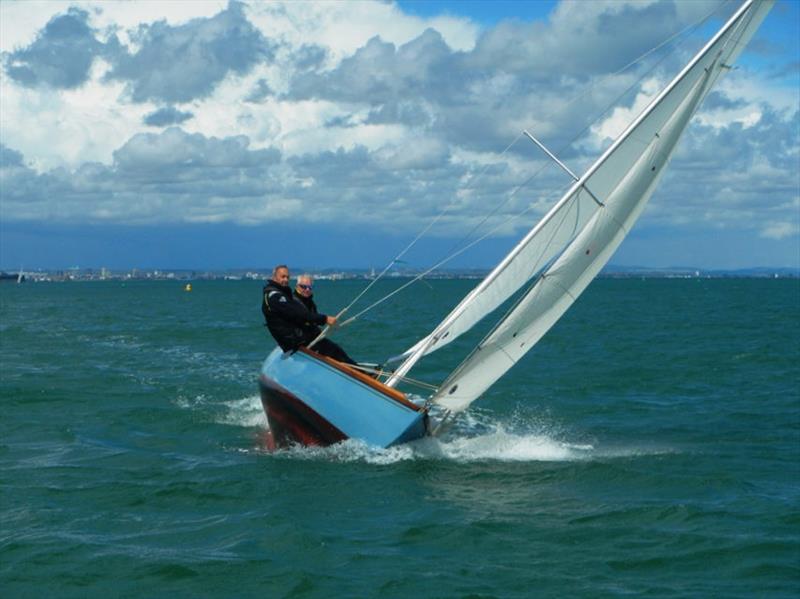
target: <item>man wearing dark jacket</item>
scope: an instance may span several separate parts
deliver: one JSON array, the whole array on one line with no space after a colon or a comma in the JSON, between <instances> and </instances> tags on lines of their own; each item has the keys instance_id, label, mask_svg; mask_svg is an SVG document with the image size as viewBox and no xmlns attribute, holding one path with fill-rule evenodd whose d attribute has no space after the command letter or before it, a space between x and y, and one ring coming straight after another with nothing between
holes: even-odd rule
<instances>
[{"instance_id":1,"label":"man wearing dark jacket","mask_svg":"<svg viewBox=\"0 0 800 599\"><path fill-rule=\"evenodd\" d=\"M294 298L289 285L289 271L287 265L278 265L273 271L272 277L264 287L262 297L262 310L268 329L283 351L294 351L299 347L312 342L315 336L312 331L321 325L335 325L336 317L310 311L303 303ZM327 343L323 340L314 346L314 350L338 360L354 363L341 348L331 342ZM334 355L323 350L331 351Z\"/></svg>"},{"instance_id":2,"label":"man wearing dark jacket","mask_svg":"<svg viewBox=\"0 0 800 599\"><path fill-rule=\"evenodd\" d=\"M273 271L272 277L264 287L262 298L262 312L265 318L268 329L280 347L285 351L294 351L301 345L307 344L305 330L308 325L314 325L335 324L335 317L318 314L312 314L300 303L293 298L289 283L289 271L286 265L278 265Z\"/></svg>"},{"instance_id":3,"label":"man wearing dark jacket","mask_svg":"<svg viewBox=\"0 0 800 599\"><path fill-rule=\"evenodd\" d=\"M313 278L308 274L303 274L298 277L296 286L293 295L295 300L301 303L308 311L311 315L318 315L317 307L313 297ZM314 345L313 350L339 361L355 365L356 363L339 345L329 339L325 338ZM304 329L304 340L303 345L309 344L321 333L321 329L310 321Z\"/></svg>"}]
</instances>

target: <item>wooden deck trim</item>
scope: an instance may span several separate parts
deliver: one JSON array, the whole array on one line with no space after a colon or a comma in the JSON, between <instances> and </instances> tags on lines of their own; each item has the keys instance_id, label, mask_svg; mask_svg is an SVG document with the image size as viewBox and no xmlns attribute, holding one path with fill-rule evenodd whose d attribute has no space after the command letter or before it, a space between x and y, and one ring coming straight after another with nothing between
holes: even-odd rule
<instances>
[{"instance_id":1,"label":"wooden deck trim","mask_svg":"<svg viewBox=\"0 0 800 599\"><path fill-rule=\"evenodd\" d=\"M304 347L299 347L297 351L301 352L328 365L378 391L394 400L411 409L418 412L423 410L423 409L407 399L405 395L396 389L387 386L368 375L343 363Z\"/></svg>"}]
</instances>

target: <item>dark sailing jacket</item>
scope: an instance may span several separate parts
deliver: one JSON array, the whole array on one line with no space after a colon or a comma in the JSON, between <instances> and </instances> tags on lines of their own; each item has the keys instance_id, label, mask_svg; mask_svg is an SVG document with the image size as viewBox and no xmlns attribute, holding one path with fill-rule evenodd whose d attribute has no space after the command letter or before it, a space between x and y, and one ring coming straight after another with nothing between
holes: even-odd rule
<instances>
[{"instance_id":1,"label":"dark sailing jacket","mask_svg":"<svg viewBox=\"0 0 800 599\"><path fill-rule=\"evenodd\" d=\"M269 331L284 351L296 350L298 346L310 342L307 338L307 328L314 325L324 325L326 321L326 315L315 312L313 313L302 303L294 299L291 289L287 286L282 286L270 279L263 288L262 301L262 311Z\"/></svg>"},{"instance_id":2,"label":"dark sailing jacket","mask_svg":"<svg viewBox=\"0 0 800 599\"><path fill-rule=\"evenodd\" d=\"M306 297L298 293L295 289L292 294L295 300L299 301L310 313L314 314L318 314L318 310L316 305L312 297Z\"/></svg>"},{"instance_id":3,"label":"dark sailing jacket","mask_svg":"<svg viewBox=\"0 0 800 599\"><path fill-rule=\"evenodd\" d=\"M299 302L313 315L318 315L318 310L316 304L312 297L306 297L298 293L296 289L293 292L294 299ZM306 327L304 327L305 343L309 343L321 333L321 329L315 324L309 321Z\"/></svg>"}]
</instances>

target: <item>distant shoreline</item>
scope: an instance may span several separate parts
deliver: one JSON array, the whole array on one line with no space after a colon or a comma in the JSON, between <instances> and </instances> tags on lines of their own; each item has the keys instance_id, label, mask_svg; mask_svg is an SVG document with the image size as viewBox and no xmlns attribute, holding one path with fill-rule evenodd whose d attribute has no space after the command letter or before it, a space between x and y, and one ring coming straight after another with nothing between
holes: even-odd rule
<instances>
[{"instance_id":1,"label":"distant shoreline","mask_svg":"<svg viewBox=\"0 0 800 599\"><path fill-rule=\"evenodd\" d=\"M271 275L271 269L241 269L219 270L185 269L137 269L123 270L74 268L70 269L46 269L22 272L24 282L101 281L185 281L212 280L266 280ZM763 267L734 270L708 270L686 267L663 268L627 267L607 267L597 277L603 279L629 279L633 278L658 279L800 279L800 268L775 268ZM318 280L372 280L375 275L373 271L364 269L329 269L295 268L294 273L309 272ZM432 272L424 277L428 280L476 280L484 278L489 269L453 269ZM418 276L421 272L412 270L397 270L384 276L388 279L408 279ZM17 284L20 272L0 271L0 281L6 284Z\"/></svg>"}]
</instances>

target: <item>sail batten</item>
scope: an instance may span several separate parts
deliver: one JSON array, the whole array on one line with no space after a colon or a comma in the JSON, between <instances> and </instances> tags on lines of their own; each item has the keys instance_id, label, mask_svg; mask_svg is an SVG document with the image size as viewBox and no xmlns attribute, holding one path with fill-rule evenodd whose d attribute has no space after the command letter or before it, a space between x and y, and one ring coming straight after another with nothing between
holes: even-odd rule
<instances>
[{"instance_id":1,"label":"sail batten","mask_svg":"<svg viewBox=\"0 0 800 599\"><path fill-rule=\"evenodd\" d=\"M428 339L428 345L419 344L404 366L432 350L431 337L460 331L469 319L458 320L472 308L492 304L476 301L480 293L491 294L493 283L507 272L522 272L525 268L513 269L514 261L540 250L549 265L517 303L469 356L448 378L432 400L453 412L463 410L520 359L553 325L580 295L611 257L643 210L665 170L684 130L715 82L730 66L771 8L773 0L748 0L678 75L626 129L598 160L578 179L566 194L501 265L506 269L496 274L497 269L471 294L451 314ZM568 216L583 192L590 197L589 186L605 201L584 206L584 219L575 220L577 227L561 231L554 221L558 212ZM563 241L556 251L548 254L547 249L556 249L542 244L540 239L549 226L551 238ZM526 278L511 293L522 287Z\"/></svg>"}]
</instances>

